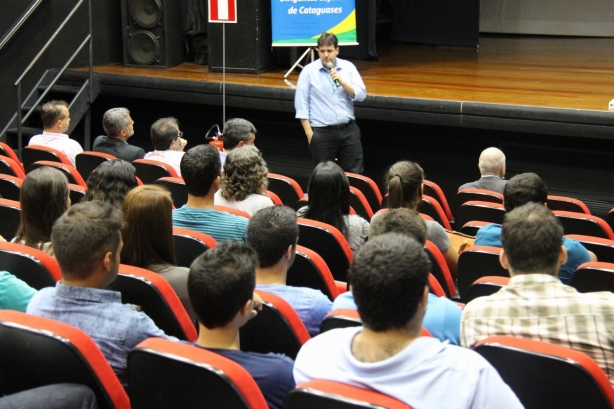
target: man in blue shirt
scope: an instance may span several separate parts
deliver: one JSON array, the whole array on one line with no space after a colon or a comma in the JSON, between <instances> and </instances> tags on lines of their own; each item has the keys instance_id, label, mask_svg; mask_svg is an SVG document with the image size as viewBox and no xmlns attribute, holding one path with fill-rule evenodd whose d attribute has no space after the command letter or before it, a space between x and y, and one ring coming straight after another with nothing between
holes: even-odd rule
<instances>
[{"instance_id":1,"label":"man in blue shirt","mask_svg":"<svg viewBox=\"0 0 614 409\"><path fill-rule=\"evenodd\" d=\"M527 203L538 203L546 206L548 191L545 183L536 173L525 173L515 176L509 180L504 189L504 204L506 212L508 212ZM574 274L578 266L583 263L591 261L597 261L595 254L585 249L580 243L575 240L563 237L563 245L567 252L568 257L566 263L562 264L559 271L558 276L562 283L570 285ZM501 237L502 226L497 224L490 224L479 229L476 236L475 245L484 246L502 247Z\"/></svg>"},{"instance_id":2,"label":"man in blue shirt","mask_svg":"<svg viewBox=\"0 0 614 409\"><path fill-rule=\"evenodd\" d=\"M255 250L258 256L259 265L256 271L256 288L275 294L288 302L298 314L311 336L317 335L322 321L331 310L332 303L321 291L304 287L294 287L286 285L287 273L295 258L298 235L298 227L294 210L285 206L273 206L261 210L254 214L248 225L246 240L247 244Z\"/></svg>"},{"instance_id":3,"label":"man in blue shirt","mask_svg":"<svg viewBox=\"0 0 614 409\"><path fill-rule=\"evenodd\" d=\"M350 268L349 276L363 326L330 330L307 341L297 355L293 372L296 383L317 379L332 380L364 388L369 388L402 401L414 408L478 409L483 408L521 408L522 406L513 392L503 381L495 369L475 351L448 344L432 337L420 337L423 316L427 308L429 259L422 245L408 236L396 233L387 233L370 240L357 253Z\"/></svg>"},{"instance_id":4,"label":"man in blue shirt","mask_svg":"<svg viewBox=\"0 0 614 409\"><path fill-rule=\"evenodd\" d=\"M199 145L186 152L181 160L181 172L188 191L188 199L186 204L180 208L173 210L173 226L185 228L208 234L218 241L231 240L244 241L248 219L225 212L214 210L214 196L220 185L220 161L219 150L212 145Z\"/></svg>"},{"instance_id":5,"label":"man in blue shirt","mask_svg":"<svg viewBox=\"0 0 614 409\"><path fill-rule=\"evenodd\" d=\"M126 359L129 351L145 339L152 337L159 337L176 340L176 338L165 335L149 317L131 305L121 303L121 293L104 289L117 277L121 250L123 246L121 235L122 213L112 205L97 200L74 205L54 223L51 239L55 255L61 268L62 278L55 286L40 290L31 300L27 308L27 313L52 319L77 327L89 335L96 343L124 386L127 387Z\"/></svg>"},{"instance_id":6,"label":"man in blue shirt","mask_svg":"<svg viewBox=\"0 0 614 409\"><path fill-rule=\"evenodd\" d=\"M300 120L306 134L312 157L312 168L323 161L336 161L347 172L361 173L364 167L362 147L360 137L360 130L355 121L353 101L363 101L366 97L366 88L356 68L351 62L337 58L339 50L337 37L333 33L324 32L317 41L319 59L305 66L298 79L295 97L296 118Z\"/></svg>"},{"instance_id":7,"label":"man in blue shirt","mask_svg":"<svg viewBox=\"0 0 614 409\"><path fill-rule=\"evenodd\" d=\"M295 385L292 375L293 361L285 356L271 353L265 354L240 351L239 329L261 309L262 300L255 292L255 272L257 261L255 252L245 244L232 241L226 241L200 255L191 265L188 280L188 293L199 322L199 336L195 345L209 350L225 357L243 366L254 379L271 409L283 409L286 396ZM271 337L276 334L266 334Z\"/></svg>"}]
</instances>

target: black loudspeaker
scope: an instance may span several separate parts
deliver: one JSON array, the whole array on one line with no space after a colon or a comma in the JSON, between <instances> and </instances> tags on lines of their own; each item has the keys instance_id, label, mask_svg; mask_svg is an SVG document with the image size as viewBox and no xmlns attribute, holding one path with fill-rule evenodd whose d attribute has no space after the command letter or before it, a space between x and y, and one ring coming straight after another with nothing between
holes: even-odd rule
<instances>
[{"instance_id":1,"label":"black loudspeaker","mask_svg":"<svg viewBox=\"0 0 614 409\"><path fill-rule=\"evenodd\" d=\"M208 23L209 46L208 53L209 72L221 72L223 65L223 26L225 25L225 35L226 41L225 58L226 72L257 74L271 69L275 66L272 48L271 7L270 0L237 0L237 23Z\"/></svg>"},{"instance_id":2,"label":"black loudspeaker","mask_svg":"<svg viewBox=\"0 0 614 409\"><path fill-rule=\"evenodd\" d=\"M123 52L124 66L135 66L172 67L184 62L185 58L184 43L184 38L182 26L181 2L174 0L122 0L122 21L124 30L123 41Z\"/></svg>"}]
</instances>

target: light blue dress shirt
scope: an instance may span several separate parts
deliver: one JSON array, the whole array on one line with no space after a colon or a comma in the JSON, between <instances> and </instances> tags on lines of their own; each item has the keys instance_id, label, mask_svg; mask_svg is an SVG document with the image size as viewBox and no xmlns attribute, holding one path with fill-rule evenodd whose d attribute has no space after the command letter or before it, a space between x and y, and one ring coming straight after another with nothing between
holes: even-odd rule
<instances>
[{"instance_id":1,"label":"light blue dress shirt","mask_svg":"<svg viewBox=\"0 0 614 409\"><path fill-rule=\"evenodd\" d=\"M366 97L366 87L355 66L350 62L336 57L337 71L343 80L352 84L355 96L351 98L342 86L336 87L331 77L330 72L319 59L305 66L299 77L295 95L296 119L309 119L311 127L322 127L332 125L345 124L354 119L353 101L363 101Z\"/></svg>"},{"instance_id":2,"label":"light blue dress shirt","mask_svg":"<svg viewBox=\"0 0 614 409\"><path fill-rule=\"evenodd\" d=\"M296 312L312 337L319 334L320 324L327 314L331 311L332 303L321 291L309 288L301 287L294 287L285 285L269 284L267 285L256 285L256 288L276 295L289 303Z\"/></svg>"},{"instance_id":3,"label":"light blue dress shirt","mask_svg":"<svg viewBox=\"0 0 614 409\"><path fill-rule=\"evenodd\" d=\"M65 286L59 282L55 286L42 289L30 300L26 313L52 319L77 327L86 333L94 340L125 388L129 384L126 371L127 365L126 359L129 352L137 345L144 340L151 337L159 337L176 341L176 337L168 336L145 314L136 310L134 306L121 303L121 293L113 291L84 287Z\"/></svg>"}]
</instances>

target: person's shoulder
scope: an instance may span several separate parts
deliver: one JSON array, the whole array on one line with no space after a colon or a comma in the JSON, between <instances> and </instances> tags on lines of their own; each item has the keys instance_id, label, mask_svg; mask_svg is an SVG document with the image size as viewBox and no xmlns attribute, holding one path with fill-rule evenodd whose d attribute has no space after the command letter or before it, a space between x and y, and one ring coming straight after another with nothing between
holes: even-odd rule
<instances>
[{"instance_id":1,"label":"person's shoulder","mask_svg":"<svg viewBox=\"0 0 614 409\"><path fill-rule=\"evenodd\" d=\"M93 148L96 148L97 145L101 143L107 139L107 136L105 135L100 135L96 137L93 143Z\"/></svg>"},{"instance_id":2,"label":"person's shoulder","mask_svg":"<svg viewBox=\"0 0 614 409\"><path fill-rule=\"evenodd\" d=\"M474 188L477 181L472 181L474 182L469 182L462 185L458 188L458 191L465 189Z\"/></svg>"}]
</instances>

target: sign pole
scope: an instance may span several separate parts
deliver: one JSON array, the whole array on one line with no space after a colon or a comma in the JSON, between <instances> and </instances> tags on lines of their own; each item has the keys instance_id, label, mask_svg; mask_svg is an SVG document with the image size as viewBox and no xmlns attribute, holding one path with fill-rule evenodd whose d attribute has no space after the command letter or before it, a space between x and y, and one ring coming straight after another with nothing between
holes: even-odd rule
<instances>
[{"instance_id":1,"label":"sign pole","mask_svg":"<svg viewBox=\"0 0 614 409\"><path fill-rule=\"evenodd\" d=\"M236 12L237 8L236 0L208 0L209 12L209 23L222 23L222 97L223 119L224 125L226 121L226 92L225 88L226 84L226 58L225 54L226 46L225 29L227 23L237 23L237 16Z\"/></svg>"},{"instance_id":2,"label":"sign pole","mask_svg":"<svg viewBox=\"0 0 614 409\"><path fill-rule=\"evenodd\" d=\"M226 43L225 38L225 30L226 24L222 24L223 36L222 65L223 72L222 81L223 104L223 119L222 123L225 124L226 122L226 95L225 90L226 80L225 75L226 71L225 56Z\"/></svg>"}]
</instances>

